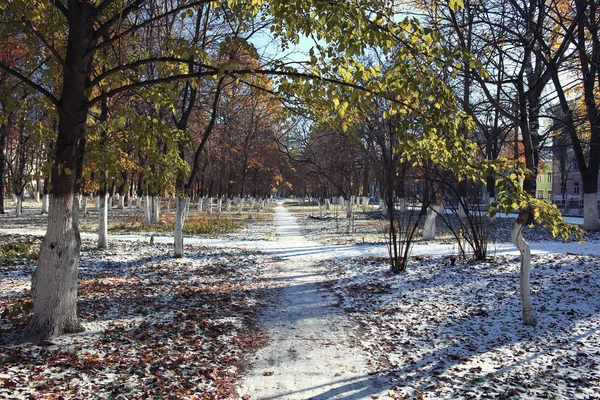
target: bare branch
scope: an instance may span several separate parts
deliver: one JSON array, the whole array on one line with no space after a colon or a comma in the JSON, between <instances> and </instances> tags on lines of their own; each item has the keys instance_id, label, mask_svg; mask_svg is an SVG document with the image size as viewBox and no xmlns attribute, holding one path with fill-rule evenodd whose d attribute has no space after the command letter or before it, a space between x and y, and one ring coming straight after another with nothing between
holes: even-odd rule
<instances>
[{"instance_id":1,"label":"bare branch","mask_svg":"<svg viewBox=\"0 0 600 400\"><path fill-rule=\"evenodd\" d=\"M200 0L195 2L174 8L155 17L151 18L128 29L96 45L91 51L95 51L109 45L134 32L154 22L171 15L195 6L209 3L209 0ZM144 0L137 0L136 2L125 9L120 13L112 17L99 28L97 30L94 35L96 39L98 39L108 32L109 29L118 21L126 17L130 13L137 9Z\"/></svg>"}]
</instances>

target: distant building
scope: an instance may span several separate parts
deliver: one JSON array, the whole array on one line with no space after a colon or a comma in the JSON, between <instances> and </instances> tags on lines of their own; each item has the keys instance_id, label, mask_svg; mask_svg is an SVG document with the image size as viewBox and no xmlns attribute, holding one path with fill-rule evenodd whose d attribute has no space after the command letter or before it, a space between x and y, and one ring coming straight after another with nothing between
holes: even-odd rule
<instances>
[{"instance_id":1,"label":"distant building","mask_svg":"<svg viewBox=\"0 0 600 400\"><path fill-rule=\"evenodd\" d=\"M553 173L553 162L545 160L539 160L538 171L536 186L536 198L543 200L549 203L553 203L553 182L554 178Z\"/></svg>"}]
</instances>

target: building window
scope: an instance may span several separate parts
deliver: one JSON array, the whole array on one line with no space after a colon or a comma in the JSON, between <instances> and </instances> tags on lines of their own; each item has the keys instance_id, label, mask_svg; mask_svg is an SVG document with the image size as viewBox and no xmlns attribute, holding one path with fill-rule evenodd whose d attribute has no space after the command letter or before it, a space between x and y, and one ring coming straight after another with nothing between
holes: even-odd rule
<instances>
[{"instance_id":1,"label":"building window","mask_svg":"<svg viewBox=\"0 0 600 400\"><path fill-rule=\"evenodd\" d=\"M547 191L547 198L550 203L552 199L552 191L553 190L549 189Z\"/></svg>"},{"instance_id":2,"label":"building window","mask_svg":"<svg viewBox=\"0 0 600 400\"><path fill-rule=\"evenodd\" d=\"M539 189L538 191L537 189L537 197L538 199L543 200L544 198L544 191L543 189Z\"/></svg>"},{"instance_id":3,"label":"building window","mask_svg":"<svg viewBox=\"0 0 600 400\"><path fill-rule=\"evenodd\" d=\"M576 195L580 194L580 187L579 182L574 182L573 187L573 194Z\"/></svg>"},{"instance_id":4,"label":"building window","mask_svg":"<svg viewBox=\"0 0 600 400\"><path fill-rule=\"evenodd\" d=\"M547 183L552 183L552 172L547 172Z\"/></svg>"}]
</instances>

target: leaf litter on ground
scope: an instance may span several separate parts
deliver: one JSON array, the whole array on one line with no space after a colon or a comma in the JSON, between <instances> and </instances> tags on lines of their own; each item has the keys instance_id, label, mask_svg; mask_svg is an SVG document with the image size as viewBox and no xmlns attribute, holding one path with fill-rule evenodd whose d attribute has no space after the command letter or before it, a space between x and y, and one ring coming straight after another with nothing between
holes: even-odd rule
<instances>
[{"instance_id":1,"label":"leaf litter on ground","mask_svg":"<svg viewBox=\"0 0 600 400\"><path fill-rule=\"evenodd\" d=\"M263 343L265 335L253 324L253 316L262 308L261 297L268 286L269 258L258 251L187 246L185 258L175 259L169 253L173 246L165 244L150 245L142 242L115 242L106 250L95 249L92 242L84 243L79 276L79 313L87 331L81 334L63 336L55 340L56 345L41 347L34 344L18 344L19 327L15 327L6 319L0 320L2 351L0 357L0 398L104 398L108 399L163 398L219 399L233 396L235 380L243 370L244 356ZM27 262L0 270L0 310L28 297L33 263Z\"/></svg>"}]
</instances>

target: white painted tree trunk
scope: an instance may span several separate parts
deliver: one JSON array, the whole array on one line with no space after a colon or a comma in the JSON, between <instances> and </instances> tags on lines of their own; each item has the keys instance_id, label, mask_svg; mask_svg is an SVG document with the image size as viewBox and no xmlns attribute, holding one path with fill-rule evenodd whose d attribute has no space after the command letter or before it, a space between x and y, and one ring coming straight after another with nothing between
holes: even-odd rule
<instances>
[{"instance_id":1,"label":"white painted tree trunk","mask_svg":"<svg viewBox=\"0 0 600 400\"><path fill-rule=\"evenodd\" d=\"M186 207L187 201L186 197L177 197L176 208L175 222L174 235L174 253L176 258L182 258L184 255L183 238L184 216L184 211Z\"/></svg>"},{"instance_id":2,"label":"white painted tree trunk","mask_svg":"<svg viewBox=\"0 0 600 400\"><path fill-rule=\"evenodd\" d=\"M107 219L108 211L108 193L104 196L100 196L99 207L99 214L98 237L98 248L103 249L108 248L108 235L107 231L108 227Z\"/></svg>"},{"instance_id":3,"label":"white painted tree trunk","mask_svg":"<svg viewBox=\"0 0 600 400\"><path fill-rule=\"evenodd\" d=\"M388 215L387 207L386 202L382 199L380 199L380 210L383 217L387 217Z\"/></svg>"},{"instance_id":4,"label":"white painted tree trunk","mask_svg":"<svg viewBox=\"0 0 600 400\"><path fill-rule=\"evenodd\" d=\"M516 221L511 231L511 239L520 252L521 256L520 285L520 294L522 306L522 314L524 325L534 326L537 322L536 313L533 304L531 295L530 282L531 259L530 248L529 244L524 239L522 235L523 225L517 222Z\"/></svg>"},{"instance_id":5,"label":"white painted tree trunk","mask_svg":"<svg viewBox=\"0 0 600 400\"><path fill-rule=\"evenodd\" d=\"M136 209L141 209L142 200L142 196L140 196L136 198Z\"/></svg>"},{"instance_id":6,"label":"white painted tree trunk","mask_svg":"<svg viewBox=\"0 0 600 400\"><path fill-rule=\"evenodd\" d=\"M435 239L436 235L436 218L441 209L441 206L433 204L428 209L426 220L425 219L422 235L423 239L428 240Z\"/></svg>"},{"instance_id":7,"label":"white painted tree trunk","mask_svg":"<svg viewBox=\"0 0 600 400\"><path fill-rule=\"evenodd\" d=\"M49 205L49 215L47 225L47 231L40 247L37 267L34 272L32 278L31 294L34 305L32 318L22 337L36 341L50 340L64 333L82 332L84 330L77 317L77 285L79 257L81 243L76 218L77 211L74 207L72 195L60 198L52 197L48 199Z\"/></svg>"},{"instance_id":8,"label":"white painted tree trunk","mask_svg":"<svg viewBox=\"0 0 600 400\"><path fill-rule=\"evenodd\" d=\"M597 193L584 193L583 200L584 214L584 218L583 229L587 231L596 231L600 230L600 222L598 210L598 206Z\"/></svg>"},{"instance_id":9,"label":"white painted tree trunk","mask_svg":"<svg viewBox=\"0 0 600 400\"><path fill-rule=\"evenodd\" d=\"M198 213L201 214L203 212L204 198L205 197L199 197L198 204Z\"/></svg>"},{"instance_id":10,"label":"white painted tree trunk","mask_svg":"<svg viewBox=\"0 0 600 400\"><path fill-rule=\"evenodd\" d=\"M40 200L40 193L37 189L35 192L34 190L34 200L35 202L39 202Z\"/></svg>"},{"instance_id":11,"label":"white painted tree trunk","mask_svg":"<svg viewBox=\"0 0 600 400\"><path fill-rule=\"evenodd\" d=\"M244 197L240 197L240 199L238 213L240 216L243 212Z\"/></svg>"},{"instance_id":12,"label":"white painted tree trunk","mask_svg":"<svg viewBox=\"0 0 600 400\"><path fill-rule=\"evenodd\" d=\"M208 199L209 203L208 212L209 214L213 214L213 198L211 197Z\"/></svg>"},{"instance_id":13,"label":"white painted tree trunk","mask_svg":"<svg viewBox=\"0 0 600 400\"><path fill-rule=\"evenodd\" d=\"M145 197L144 212L145 210L145 224L147 225L151 225L152 217L152 206L153 202L151 196L147 195Z\"/></svg>"},{"instance_id":14,"label":"white painted tree trunk","mask_svg":"<svg viewBox=\"0 0 600 400\"><path fill-rule=\"evenodd\" d=\"M217 212L220 213L222 212L222 197L219 197L217 201Z\"/></svg>"},{"instance_id":15,"label":"white painted tree trunk","mask_svg":"<svg viewBox=\"0 0 600 400\"><path fill-rule=\"evenodd\" d=\"M323 218L323 205L320 200L321 199L317 199L318 204L319 208L319 217L322 218Z\"/></svg>"},{"instance_id":16,"label":"white painted tree trunk","mask_svg":"<svg viewBox=\"0 0 600 400\"><path fill-rule=\"evenodd\" d=\"M169 196L167 204L167 214L169 214L171 209L171 204L172 196Z\"/></svg>"},{"instance_id":17,"label":"white painted tree trunk","mask_svg":"<svg viewBox=\"0 0 600 400\"><path fill-rule=\"evenodd\" d=\"M121 210L125 209L125 196L118 195L118 209L122 209Z\"/></svg>"},{"instance_id":18,"label":"white painted tree trunk","mask_svg":"<svg viewBox=\"0 0 600 400\"><path fill-rule=\"evenodd\" d=\"M153 196L153 200L152 217L151 221L153 224L157 224L159 222L161 213L161 201L160 196Z\"/></svg>"},{"instance_id":19,"label":"white painted tree trunk","mask_svg":"<svg viewBox=\"0 0 600 400\"><path fill-rule=\"evenodd\" d=\"M226 200L226 206L225 208L227 212L231 211L231 200L232 199L228 198Z\"/></svg>"},{"instance_id":20,"label":"white painted tree trunk","mask_svg":"<svg viewBox=\"0 0 600 400\"><path fill-rule=\"evenodd\" d=\"M22 213L22 196L16 196L15 207L15 216L17 217L21 217Z\"/></svg>"},{"instance_id":21,"label":"white painted tree trunk","mask_svg":"<svg viewBox=\"0 0 600 400\"><path fill-rule=\"evenodd\" d=\"M89 196L85 195L82 197L81 206L81 213L80 211L81 216L86 217L87 215L87 207L88 197Z\"/></svg>"},{"instance_id":22,"label":"white painted tree trunk","mask_svg":"<svg viewBox=\"0 0 600 400\"><path fill-rule=\"evenodd\" d=\"M326 198L325 201L325 208L326 210L330 210L331 206L331 203L329 198Z\"/></svg>"},{"instance_id":23,"label":"white painted tree trunk","mask_svg":"<svg viewBox=\"0 0 600 400\"><path fill-rule=\"evenodd\" d=\"M49 195L48 194L44 194L42 198L41 213L43 214L47 214L48 212L48 199Z\"/></svg>"},{"instance_id":24,"label":"white painted tree trunk","mask_svg":"<svg viewBox=\"0 0 600 400\"><path fill-rule=\"evenodd\" d=\"M350 199L346 201L346 216L347 218L351 218L352 216L352 200Z\"/></svg>"}]
</instances>

